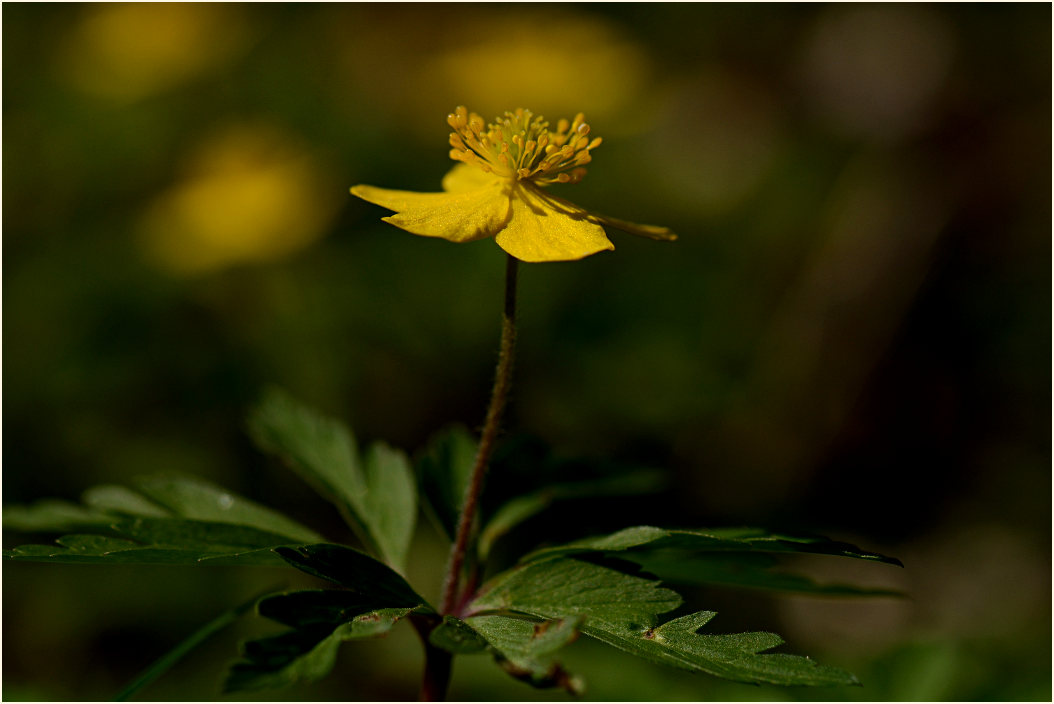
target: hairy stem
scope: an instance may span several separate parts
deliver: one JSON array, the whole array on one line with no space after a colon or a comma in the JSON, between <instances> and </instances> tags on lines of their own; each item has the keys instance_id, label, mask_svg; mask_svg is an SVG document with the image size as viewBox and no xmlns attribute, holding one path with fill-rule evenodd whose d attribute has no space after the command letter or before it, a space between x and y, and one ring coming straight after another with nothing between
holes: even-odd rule
<instances>
[{"instance_id":1,"label":"hairy stem","mask_svg":"<svg viewBox=\"0 0 1054 704\"><path fill-rule=\"evenodd\" d=\"M499 358L490 401L477 453L463 501L455 538L449 557L446 575L444 580L440 613L451 614L459 603L458 589L462 570L473 531L481 490L500 427L501 416L507 400L511 382L516 332L515 315L518 260L509 255L507 259L505 297Z\"/></svg>"},{"instance_id":2,"label":"hairy stem","mask_svg":"<svg viewBox=\"0 0 1054 704\"><path fill-rule=\"evenodd\" d=\"M485 476L499 430L502 413L508 397L511 381L516 331L515 318L517 275L517 260L510 255L507 259L505 297L500 350L494 385L477 453L463 500L455 538L449 557L443 585L440 614L452 614L462 606L463 599L459 593L462 572L469 546ZM422 701L439 701L444 699L451 675L452 655L432 645L430 641L430 634L438 624L438 620L411 617L424 645L425 653L425 666L420 697ZM468 588L475 589L476 575L472 576Z\"/></svg>"}]
</instances>

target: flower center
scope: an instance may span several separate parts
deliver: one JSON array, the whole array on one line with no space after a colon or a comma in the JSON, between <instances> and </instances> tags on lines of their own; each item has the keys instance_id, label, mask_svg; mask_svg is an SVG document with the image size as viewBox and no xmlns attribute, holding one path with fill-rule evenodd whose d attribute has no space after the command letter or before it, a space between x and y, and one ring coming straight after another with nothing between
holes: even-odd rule
<instances>
[{"instance_id":1,"label":"flower center","mask_svg":"<svg viewBox=\"0 0 1054 704\"><path fill-rule=\"evenodd\" d=\"M560 119L554 132L547 121L522 108L509 112L485 127L481 117L460 105L446 120L455 131L450 136L450 157L455 160L476 165L485 172L516 180L530 180L538 184L561 183L578 183L587 172L583 166L591 161L590 151L600 145L601 138L588 138L590 128L581 112L571 121Z\"/></svg>"}]
</instances>

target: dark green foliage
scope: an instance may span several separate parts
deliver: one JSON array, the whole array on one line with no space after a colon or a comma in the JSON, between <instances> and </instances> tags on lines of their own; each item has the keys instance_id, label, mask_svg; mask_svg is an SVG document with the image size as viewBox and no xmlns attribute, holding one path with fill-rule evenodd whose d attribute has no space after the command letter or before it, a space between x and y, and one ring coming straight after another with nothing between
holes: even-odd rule
<instances>
[{"instance_id":1,"label":"dark green foliage","mask_svg":"<svg viewBox=\"0 0 1054 704\"><path fill-rule=\"evenodd\" d=\"M292 628L278 635L247 642L244 646L243 660L233 666L225 686L227 691L281 687L295 682L314 681L328 674L334 663L341 642L381 636L412 612L432 613L431 607L391 568L364 554L342 546L322 544L296 548L277 548L276 552L294 567L313 575L340 585L343 589L300 591L269 596L259 602L258 613Z\"/></svg>"},{"instance_id":2,"label":"dark green foliage","mask_svg":"<svg viewBox=\"0 0 1054 704\"><path fill-rule=\"evenodd\" d=\"M638 656L658 662L743 682L819 686L857 684L853 675L838 669L819 665L807 658L780 654L760 654L783 643L778 635L767 633L748 633L732 635L701 635L696 632L716 614L712 612L700 612L659 625L658 616L679 607L682 598L657 582L574 559L557 558L528 563L501 576L471 606L477 612L511 612L549 619L580 617L584 619L580 627L583 633Z\"/></svg>"},{"instance_id":3,"label":"dark green foliage","mask_svg":"<svg viewBox=\"0 0 1054 704\"><path fill-rule=\"evenodd\" d=\"M348 521L373 548L394 568L402 569L413 533L417 508L416 487L409 463L404 454L381 443L372 444L360 459L355 437L346 426L301 404L279 389L270 389L251 413L248 422L250 432L259 446L282 457L288 465L337 506Z\"/></svg>"},{"instance_id":4,"label":"dark green foliage","mask_svg":"<svg viewBox=\"0 0 1054 704\"><path fill-rule=\"evenodd\" d=\"M113 486L96 487L84 493L85 508L60 502L42 502L27 508L4 509L4 523L6 527L37 532L61 532L72 527L92 532L66 535L57 540L58 546L26 545L4 552L6 558L26 560L76 563L211 564L282 565L270 547L320 541L319 535L279 513L199 479L180 477L157 477L136 480L136 490Z\"/></svg>"},{"instance_id":5,"label":"dark green foliage","mask_svg":"<svg viewBox=\"0 0 1054 704\"><path fill-rule=\"evenodd\" d=\"M557 501L576 499L594 499L607 496L629 496L655 492L662 488L665 480L663 474L653 470L637 470L600 479L548 484L541 489L511 499L496 510L482 529L479 540L479 551L481 559L486 559L495 542L518 525L548 508Z\"/></svg>"},{"instance_id":6,"label":"dark green foliage","mask_svg":"<svg viewBox=\"0 0 1054 704\"><path fill-rule=\"evenodd\" d=\"M413 610L406 608L384 608L361 613L338 624L316 623L291 630L279 635L246 642L243 647L243 660L233 665L225 685L225 691L283 687L298 682L309 682L322 678L332 670L340 644L346 641L381 636Z\"/></svg>"},{"instance_id":7,"label":"dark green foliage","mask_svg":"<svg viewBox=\"0 0 1054 704\"><path fill-rule=\"evenodd\" d=\"M673 530L644 526L537 550L484 585L458 616L438 614L401 574L415 523L418 494L405 454L376 442L362 456L348 428L273 390L253 412L248 425L259 445L277 454L339 507L379 559L347 546L325 543L315 532L273 510L198 479L159 477L138 480L132 488L107 485L87 490L81 506L55 501L4 511L7 527L37 532L74 532L58 538L57 545L26 545L4 553L16 560L100 563L290 565L337 587L273 594L258 600L258 614L286 626L285 632L247 642L225 681L226 691L272 688L316 680L330 673L342 642L383 636L401 620L411 617L430 645L453 654L489 653L504 672L531 685L582 693L584 684L555 660L559 651L583 634L648 660L741 682L815 686L856 684L851 674L798 656L766 652L784 642L772 633L700 634L716 614L704 610L664 622L663 616L682 606L682 597L650 576L681 582L829 594L887 593L838 585L822 586L803 576L775 571L774 554L812 553L899 564L893 559L825 538L772 534L756 529ZM559 500L650 492L662 483L657 473L636 471L606 477L541 483L542 488L496 505L481 529L477 555L484 563L495 540ZM452 534L476 442L465 430L455 429L438 436L417 462L418 480L440 530ZM146 672L151 679L232 617L229 613L201 630Z\"/></svg>"},{"instance_id":8,"label":"dark green foliage","mask_svg":"<svg viewBox=\"0 0 1054 704\"><path fill-rule=\"evenodd\" d=\"M686 550L659 550L652 553L635 554L628 558L648 572L660 576L666 583L683 584L701 584L735 588L745 588L778 592L830 596L903 596L900 592L891 589L861 587L856 585L819 583L810 577L777 569L781 563L773 555L757 553L719 552L701 554Z\"/></svg>"},{"instance_id":9,"label":"dark green foliage","mask_svg":"<svg viewBox=\"0 0 1054 704\"><path fill-rule=\"evenodd\" d=\"M526 557L526 561L593 552L615 552L669 548L676 548L700 552L735 552L810 553L857 558L902 566L898 559L864 551L853 545L818 536L796 536L770 533L757 528L737 528L686 530L666 529L649 526L637 526L619 531L610 535L591 538L535 551Z\"/></svg>"},{"instance_id":10,"label":"dark green foliage","mask_svg":"<svg viewBox=\"0 0 1054 704\"><path fill-rule=\"evenodd\" d=\"M467 430L459 426L455 426L436 435L417 461L416 466L423 502L440 528L450 540L454 538L459 513L477 449L477 441Z\"/></svg>"},{"instance_id":11,"label":"dark green foliage","mask_svg":"<svg viewBox=\"0 0 1054 704\"><path fill-rule=\"evenodd\" d=\"M540 688L558 687L580 695L584 690L584 684L581 679L573 676L553 660L554 653L577 639L583 618L578 616L567 619L536 621L517 616L488 615L467 618L467 622L485 638L497 663L512 676Z\"/></svg>"},{"instance_id":12,"label":"dark green foliage","mask_svg":"<svg viewBox=\"0 0 1054 704\"><path fill-rule=\"evenodd\" d=\"M295 548L279 547L274 551L294 567L320 578L336 583L354 594L388 607L400 607L417 608L426 604L425 600L414 591L403 577L387 566L363 553L343 546L328 544L319 544Z\"/></svg>"},{"instance_id":13,"label":"dark green foliage","mask_svg":"<svg viewBox=\"0 0 1054 704\"><path fill-rule=\"evenodd\" d=\"M454 654L468 654L480 652L488 647L488 640L467 623L453 616L444 616L442 622L430 633L429 642L433 645Z\"/></svg>"}]
</instances>

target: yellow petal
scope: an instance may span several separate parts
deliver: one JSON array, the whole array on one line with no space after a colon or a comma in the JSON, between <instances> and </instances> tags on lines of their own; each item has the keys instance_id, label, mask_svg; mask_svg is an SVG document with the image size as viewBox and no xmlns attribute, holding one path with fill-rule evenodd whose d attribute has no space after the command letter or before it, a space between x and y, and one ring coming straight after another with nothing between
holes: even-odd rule
<instances>
[{"instance_id":1,"label":"yellow petal","mask_svg":"<svg viewBox=\"0 0 1054 704\"><path fill-rule=\"evenodd\" d=\"M506 227L497 234L496 243L510 255L526 262L567 261L580 259L600 251L615 249L604 233L602 227L589 219L589 214L575 206L569 208L553 201L551 197L531 185L520 183L513 189L511 201L511 217Z\"/></svg>"},{"instance_id":2,"label":"yellow petal","mask_svg":"<svg viewBox=\"0 0 1054 704\"><path fill-rule=\"evenodd\" d=\"M509 217L509 198L501 184L497 182L488 187L471 191L455 193L422 193L384 189L363 185L353 187L350 193L370 202L398 212L394 215L382 219L387 222L417 235L441 238L456 242L466 242L492 236L504 226Z\"/></svg>"},{"instance_id":3,"label":"yellow petal","mask_svg":"<svg viewBox=\"0 0 1054 704\"><path fill-rule=\"evenodd\" d=\"M591 221L635 235L663 241L674 241L678 236L666 227L635 223L588 211L570 202L550 194L544 194L547 200L551 202L555 208L569 212L584 213Z\"/></svg>"},{"instance_id":4,"label":"yellow petal","mask_svg":"<svg viewBox=\"0 0 1054 704\"><path fill-rule=\"evenodd\" d=\"M492 173L486 173L477 166L460 162L452 168L444 177L442 181L443 190L451 193L469 191L491 186L502 178Z\"/></svg>"}]
</instances>

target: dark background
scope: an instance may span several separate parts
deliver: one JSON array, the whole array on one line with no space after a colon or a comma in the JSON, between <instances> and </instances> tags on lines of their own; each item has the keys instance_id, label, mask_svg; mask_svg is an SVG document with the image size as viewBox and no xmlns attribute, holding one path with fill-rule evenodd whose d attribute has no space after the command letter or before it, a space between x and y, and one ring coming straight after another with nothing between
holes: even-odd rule
<instances>
[{"instance_id":1,"label":"dark background","mask_svg":"<svg viewBox=\"0 0 1054 704\"><path fill-rule=\"evenodd\" d=\"M567 456L600 457L669 470L670 490L661 495L564 506L530 524L527 538L570 538L589 530L645 523L692 526L742 524L821 532L900 556L907 569L820 559L805 564L817 578L903 588L911 598L853 601L700 591L697 606L721 612L713 627L776 629L795 651L854 670L866 686L849 691L758 689L665 670L582 641L567 653L595 699L1046 699L1050 697L1051 32L1047 5L42 5L6 5L3 10L3 500L6 505L55 496L74 500L89 486L162 471L206 477L346 540L335 512L247 441L241 418L266 384L273 383L350 423L361 440L382 439L413 452L444 424L482 422L497 344L504 256L491 240L460 246L410 235L380 222L383 211L347 195L353 183L433 191L448 168L445 115L460 103L488 118L520 105L555 120L582 110L603 140L585 181L560 193L595 211L673 228L682 238L667 245L612 232L617 249L580 262L521 266L521 343L509 427ZM105 699L199 625L271 584L312 583L281 570L85 568L18 563L4 565L4 699ZM408 628L382 642L345 645L337 675L320 684L273 694L279 699L414 699L421 652ZM197 651L142 696L159 699L212 699L239 638L269 630L248 619ZM456 667L452 698L564 699L509 680L482 658L461 658ZM423 522L409 572L416 585L437 590L445 547Z\"/></svg>"}]
</instances>

